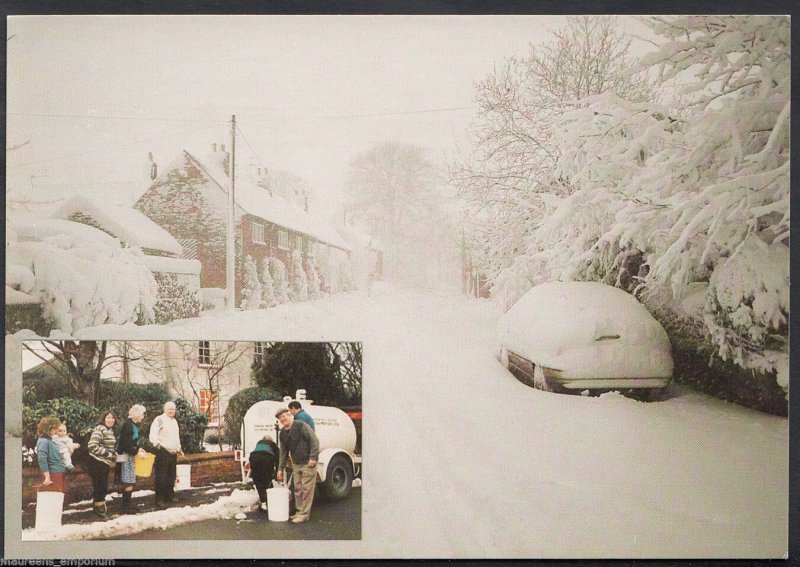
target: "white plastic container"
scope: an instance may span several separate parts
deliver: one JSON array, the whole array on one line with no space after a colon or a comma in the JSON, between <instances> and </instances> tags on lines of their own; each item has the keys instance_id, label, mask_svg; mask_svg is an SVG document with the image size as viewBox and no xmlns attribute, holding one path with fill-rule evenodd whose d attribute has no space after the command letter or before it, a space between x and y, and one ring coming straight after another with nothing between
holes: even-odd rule
<instances>
[{"instance_id":1,"label":"white plastic container","mask_svg":"<svg viewBox=\"0 0 800 567\"><path fill-rule=\"evenodd\" d=\"M176 468L176 479L175 490L185 490L191 488L191 464L178 464Z\"/></svg>"},{"instance_id":2,"label":"white plastic container","mask_svg":"<svg viewBox=\"0 0 800 567\"><path fill-rule=\"evenodd\" d=\"M51 531L59 529L61 526L64 498L64 493L60 492L40 491L37 495L35 526L36 531Z\"/></svg>"},{"instance_id":3,"label":"white plastic container","mask_svg":"<svg viewBox=\"0 0 800 567\"><path fill-rule=\"evenodd\" d=\"M269 521L288 521L289 517L289 512L290 492L287 488L281 487L276 487L267 489L267 507Z\"/></svg>"}]
</instances>

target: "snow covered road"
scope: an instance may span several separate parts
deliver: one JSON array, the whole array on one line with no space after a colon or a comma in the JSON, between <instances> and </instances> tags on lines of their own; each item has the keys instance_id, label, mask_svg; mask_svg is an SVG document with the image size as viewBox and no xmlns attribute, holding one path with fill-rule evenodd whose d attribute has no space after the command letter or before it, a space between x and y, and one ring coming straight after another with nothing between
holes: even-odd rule
<instances>
[{"instance_id":1,"label":"snow covered road","mask_svg":"<svg viewBox=\"0 0 800 567\"><path fill-rule=\"evenodd\" d=\"M668 400L645 404L613 393L594 398L541 392L521 384L498 362L494 327L500 312L488 301L410 291L390 291L376 296L353 294L267 310L182 321L163 327L107 327L84 330L80 338L295 340L360 340L364 342L363 535L358 547L347 548L349 557L643 558L648 557L780 558L787 552L788 462L788 420L752 411L675 386Z\"/></svg>"}]
</instances>

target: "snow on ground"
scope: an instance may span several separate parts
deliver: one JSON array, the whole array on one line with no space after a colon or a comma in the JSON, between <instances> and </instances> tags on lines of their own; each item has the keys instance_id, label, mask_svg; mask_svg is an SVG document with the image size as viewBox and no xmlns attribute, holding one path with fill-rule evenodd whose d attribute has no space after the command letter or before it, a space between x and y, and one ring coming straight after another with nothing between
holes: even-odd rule
<instances>
[{"instance_id":1,"label":"snow on ground","mask_svg":"<svg viewBox=\"0 0 800 567\"><path fill-rule=\"evenodd\" d=\"M156 493L151 490L133 490L131 497L133 498L137 498L154 495ZM89 505L93 503L93 499L89 499L68 504L67 507L76 507ZM107 494L105 498L106 502L110 502L116 499L121 498L121 493L117 492L112 492L114 493Z\"/></svg>"},{"instance_id":2,"label":"snow on ground","mask_svg":"<svg viewBox=\"0 0 800 567\"><path fill-rule=\"evenodd\" d=\"M498 361L495 327L500 312L488 301L400 290L374 295L351 294L266 310L210 315L161 327L107 326L80 331L81 338L296 340L364 340L364 454L363 535L361 546L347 551L347 557L640 558L645 557L746 558L783 557L787 550L788 470L788 420L756 412L678 387L665 402L642 403L614 393L596 397L568 396L531 389L517 381ZM220 515L255 504L252 491L246 502L242 495L196 511L172 511L156 517L162 525ZM74 537L110 537L100 525L88 534L78 531ZM127 529L126 524L151 520L118 518L112 529Z\"/></svg>"},{"instance_id":3,"label":"snow on ground","mask_svg":"<svg viewBox=\"0 0 800 567\"><path fill-rule=\"evenodd\" d=\"M23 541L38 540L44 541L110 538L156 528L164 529L173 526L216 518L230 518L241 512L254 510L259 499L254 490L234 490L232 494L220 498L213 503L196 506L175 507L136 515L123 515L111 520L89 524L65 524L57 531L38 531L34 529L24 530L22 534Z\"/></svg>"}]
</instances>

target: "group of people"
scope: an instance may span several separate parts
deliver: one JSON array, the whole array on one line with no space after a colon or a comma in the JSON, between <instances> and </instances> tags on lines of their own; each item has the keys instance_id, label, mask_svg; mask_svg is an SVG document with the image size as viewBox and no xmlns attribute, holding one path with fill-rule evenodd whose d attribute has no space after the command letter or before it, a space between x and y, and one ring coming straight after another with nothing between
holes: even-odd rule
<instances>
[{"instance_id":1,"label":"group of people","mask_svg":"<svg viewBox=\"0 0 800 567\"><path fill-rule=\"evenodd\" d=\"M135 456L147 456L139 429L146 415L146 408L140 404L135 404L128 410L128 419L120 426L118 435L114 432L118 417L111 411L103 412L91 433L87 445L88 454L87 469L92 482L93 502L93 513L103 519L109 519L106 500L110 472L114 469L122 485L122 497L121 512L125 514L136 513L132 503L132 494L136 481ZM149 441L155 452L154 474L155 504L160 509L166 508L168 502L174 500L174 488L178 455L182 454L178 423L175 417L176 408L174 402L167 402L163 408L163 413L156 417L150 427ZM65 472L73 470L72 453L79 445L68 435L66 424L56 417L49 416L41 419L37 426L38 439L36 446L37 461L44 478L38 490L66 492Z\"/></svg>"},{"instance_id":2,"label":"group of people","mask_svg":"<svg viewBox=\"0 0 800 567\"><path fill-rule=\"evenodd\" d=\"M249 457L250 474L262 505L266 504L266 490L272 480L283 481L283 472L287 465L290 456L292 463L292 491L295 512L290 516L290 521L294 523L309 522L316 483L316 467L319 454L319 440L315 432L315 425L312 417L304 410L299 401L291 401L287 408L280 409L275 416L281 427L279 434L280 448L269 434L259 441Z\"/></svg>"},{"instance_id":3,"label":"group of people","mask_svg":"<svg viewBox=\"0 0 800 567\"><path fill-rule=\"evenodd\" d=\"M278 432L280 447L269 434L259 441L249 457L250 473L261 503L267 504L266 491L273 478L282 483L284 471L291 457L292 471L291 480L294 512L290 517L291 523L309 522L316 484L316 467L319 454L319 440L315 432L314 420L296 400L275 414L281 428ZM135 456L146 456L140 429L147 410L143 405L135 404L129 410L127 419L116 433L117 416L109 410L101 414L87 442L87 469L92 481L94 514L103 519L109 519L106 501L110 471L116 470L123 486L121 513L135 513L131 500L136 481ZM166 402L162 413L154 419L150 427L149 441L155 454L154 472L155 506L163 510L173 499L178 455L182 455L178 423L175 417L176 408L174 402ZM66 492L65 472L73 470L71 459L72 452L80 446L68 435L66 425L56 417L45 417L39 421L36 451L39 467L44 477L39 489Z\"/></svg>"}]
</instances>

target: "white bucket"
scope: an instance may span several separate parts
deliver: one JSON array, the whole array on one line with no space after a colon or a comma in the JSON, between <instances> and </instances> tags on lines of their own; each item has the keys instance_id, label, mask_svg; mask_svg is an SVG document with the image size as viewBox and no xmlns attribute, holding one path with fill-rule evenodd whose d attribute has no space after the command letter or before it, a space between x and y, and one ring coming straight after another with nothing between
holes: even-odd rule
<instances>
[{"instance_id":1,"label":"white bucket","mask_svg":"<svg viewBox=\"0 0 800 567\"><path fill-rule=\"evenodd\" d=\"M183 490L191 488L191 464L178 464L176 467L176 475L175 490Z\"/></svg>"},{"instance_id":2,"label":"white bucket","mask_svg":"<svg viewBox=\"0 0 800 567\"><path fill-rule=\"evenodd\" d=\"M279 487L267 489L267 503L268 519L271 521L288 521L289 517L289 509L290 493L287 488Z\"/></svg>"},{"instance_id":3,"label":"white bucket","mask_svg":"<svg viewBox=\"0 0 800 567\"><path fill-rule=\"evenodd\" d=\"M61 525L64 497L64 492L39 491L37 495L35 526L36 531L54 530L59 529Z\"/></svg>"}]
</instances>

